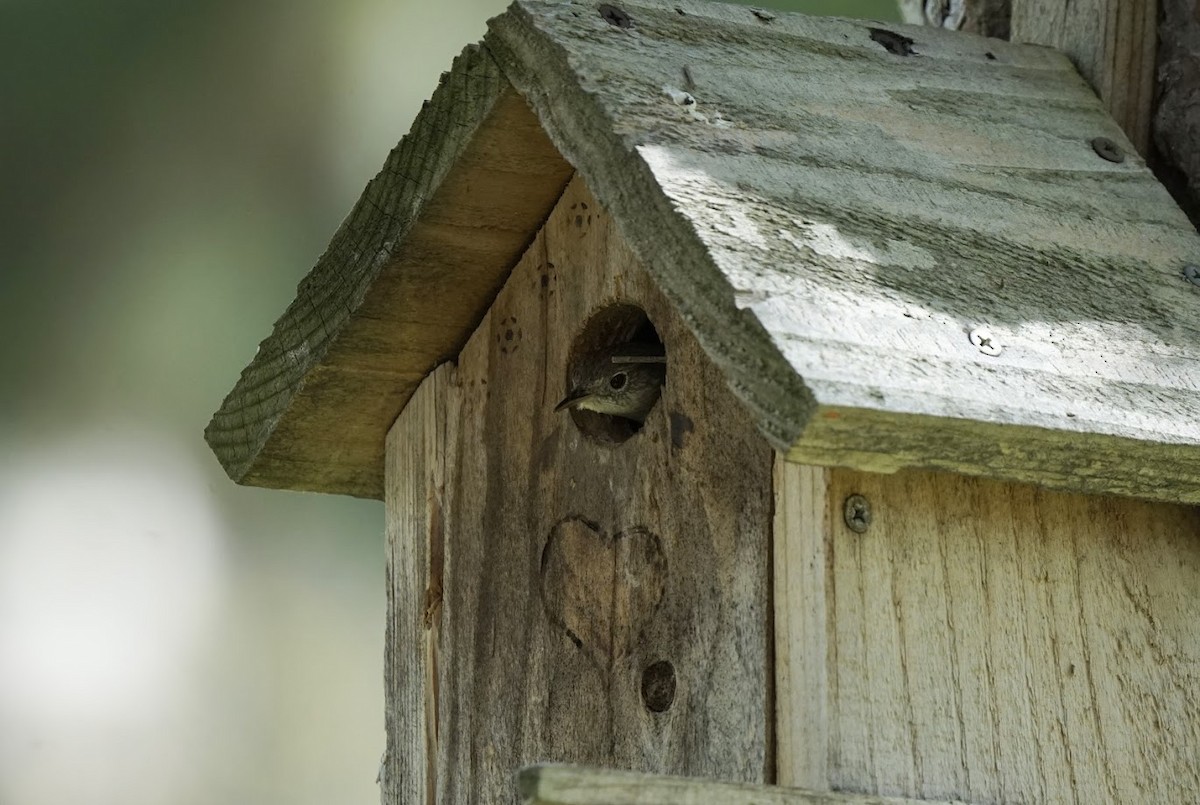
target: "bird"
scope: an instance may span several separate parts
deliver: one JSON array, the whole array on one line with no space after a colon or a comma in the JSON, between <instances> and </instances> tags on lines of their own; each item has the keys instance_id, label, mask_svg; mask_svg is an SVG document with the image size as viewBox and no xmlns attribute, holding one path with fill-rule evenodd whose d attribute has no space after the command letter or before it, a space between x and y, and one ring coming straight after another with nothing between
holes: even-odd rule
<instances>
[{"instance_id":1,"label":"bird","mask_svg":"<svg viewBox=\"0 0 1200 805\"><path fill-rule=\"evenodd\" d=\"M624 418L641 425L659 397L666 377L666 359L663 344L647 342L627 342L598 350L577 361L572 368L568 395L555 407L555 413L570 407Z\"/></svg>"}]
</instances>

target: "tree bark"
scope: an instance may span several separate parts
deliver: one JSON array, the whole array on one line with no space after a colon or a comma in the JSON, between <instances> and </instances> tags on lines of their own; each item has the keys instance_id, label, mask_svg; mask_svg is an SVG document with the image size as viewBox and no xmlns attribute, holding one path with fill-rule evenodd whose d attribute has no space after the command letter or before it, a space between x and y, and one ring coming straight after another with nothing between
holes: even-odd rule
<instances>
[{"instance_id":1,"label":"tree bark","mask_svg":"<svg viewBox=\"0 0 1200 805\"><path fill-rule=\"evenodd\" d=\"M923 24L975 33L986 36L1007 39L1010 31L1010 0L898 0L903 20L913 24Z\"/></svg>"},{"instance_id":2,"label":"tree bark","mask_svg":"<svg viewBox=\"0 0 1200 805\"><path fill-rule=\"evenodd\" d=\"M1160 155L1159 176L1194 223L1200 229L1200 4L1193 0L1161 0L1157 78L1157 106L1153 121L1153 141Z\"/></svg>"}]
</instances>

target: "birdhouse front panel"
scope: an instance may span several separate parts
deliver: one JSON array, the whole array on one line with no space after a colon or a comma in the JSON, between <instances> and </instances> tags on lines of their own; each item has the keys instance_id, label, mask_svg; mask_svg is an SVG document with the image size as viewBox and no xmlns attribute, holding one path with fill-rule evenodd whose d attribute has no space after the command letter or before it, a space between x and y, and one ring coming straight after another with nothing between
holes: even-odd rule
<instances>
[{"instance_id":1,"label":"birdhouse front panel","mask_svg":"<svg viewBox=\"0 0 1200 805\"><path fill-rule=\"evenodd\" d=\"M391 600L390 621L405 621L420 612L440 637L430 649L428 729L436 733L437 797L446 802L486 801L507 786L518 766L545 759L760 782L771 778L773 718L770 550L773 451L632 255L612 221L578 179L567 190L459 357L456 369L440 369L426 383L439 386L441 439L424 439L406 420L427 408L420 391L393 430L388 460L411 469L408 477L389 477L389 508L427 510L429 495L437 498L437 528L390 535L393 571L434 534L442 540L427 591L413 586ZM643 424L587 411L555 410L589 355L631 340L660 344L666 358L666 382ZM441 465L439 481L410 468ZM388 687L403 698L403 681Z\"/></svg>"}]
</instances>

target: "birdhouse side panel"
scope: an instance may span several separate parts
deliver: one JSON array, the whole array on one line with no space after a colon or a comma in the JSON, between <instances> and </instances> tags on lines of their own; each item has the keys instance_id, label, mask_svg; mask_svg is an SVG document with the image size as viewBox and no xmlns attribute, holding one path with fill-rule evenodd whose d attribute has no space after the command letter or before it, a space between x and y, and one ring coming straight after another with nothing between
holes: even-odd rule
<instances>
[{"instance_id":1,"label":"birdhouse side panel","mask_svg":"<svg viewBox=\"0 0 1200 805\"><path fill-rule=\"evenodd\" d=\"M780 713L807 716L814 740L826 741L827 751L788 736L804 731L804 721L780 725L780 777L811 786L879 794L979 802L1192 802L1200 785L1200 631L1200 508L1056 492L1030 486L931 472L905 471L889 476L836 469L828 471L823 517L795 517L792 532L779 534L778 546L792 546L797 560L777 552L778 576L818 596L812 611L822 612L827 628L808 628L798 595L792 595L793 643L779 645L777 668L796 671L779 681ZM782 507L791 507L822 485L794 471ZM823 669L810 662L816 652L826 660Z\"/></svg>"},{"instance_id":2,"label":"birdhouse side panel","mask_svg":"<svg viewBox=\"0 0 1200 805\"><path fill-rule=\"evenodd\" d=\"M382 800L386 805L432 801L436 783L431 761L436 757L436 662L440 631L445 521L445 490L457 425L458 399L454 365L444 363L425 378L389 431L385 448L387 617L385 643L385 722L387 749L380 772Z\"/></svg>"},{"instance_id":3,"label":"birdhouse side panel","mask_svg":"<svg viewBox=\"0 0 1200 805\"><path fill-rule=\"evenodd\" d=\"M773 775L770 558L772 451L580 180L570 186L461 354L454 380L461 410L447 468L443 514L445 545L436 686L437 795L440 802L509 801L515 769L537 761L563 761L763 783ZM639 431L615 435L554 406L565 395L574 351L638 331L660 337L668 359L665 386Z\"/></svg>"}]
</instances>

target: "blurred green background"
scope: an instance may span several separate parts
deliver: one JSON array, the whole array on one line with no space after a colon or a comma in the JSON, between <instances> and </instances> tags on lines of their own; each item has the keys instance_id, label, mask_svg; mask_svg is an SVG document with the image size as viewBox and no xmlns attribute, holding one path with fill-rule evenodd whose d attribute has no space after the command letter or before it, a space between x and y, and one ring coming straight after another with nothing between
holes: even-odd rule
<instances>
[{"instance_id":1,"label":"blurred green background","mask_svg":"<svg viewBox=\"0 0 1200 805\"><path fill-rule=\"evenodd\" d=\"M361 191L461 47L482 37L486 19L503 10L506 0L455 0L452 4L370 0L264 2L113 0L105 3L9 1L0 3L0 162L3 166L0 287L0 804L377 802L376 772L384 745L382 687L384 588L382 503L239 487L227 480L202 441L202 429ZM894 0L757 2L760 6L896 20Z\"/></svg>"}]
</instances>

